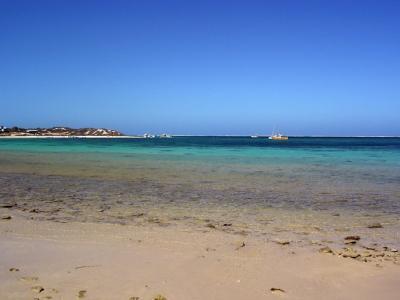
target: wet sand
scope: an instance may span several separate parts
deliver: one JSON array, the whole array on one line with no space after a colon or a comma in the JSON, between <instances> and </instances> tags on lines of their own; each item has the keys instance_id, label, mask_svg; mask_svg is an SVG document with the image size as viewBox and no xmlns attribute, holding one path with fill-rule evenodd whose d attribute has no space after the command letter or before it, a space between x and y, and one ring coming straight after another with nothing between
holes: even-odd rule
<instances>
[{"instance_id":1,"label":"wet sand","mask_svg":"<svg viewBox=\"0 0 400 300\"><path fill-rule=\"evenodd\" d=\"M174 227L202 231L208 226L214 226L216 230L243 236L254 235L270 241L277 239L289 239L303 245L328 241L338 247L343 246L343 238L347 235L358 235L362 237L361 241L366 247L376 244L381 247L400 248L400 220L397 212L382 212L377 205L381 205L382 201L371 194L367 199L357 200L359 197L355 193L348 195L348 199L338 199L330 193L309 196L309 200L299 201L300 193L294 194L299 183L292 187L293 197L283 190L270 192L253 188L239 188L232 185L224 186L218 185L214 182L201 184L163 182L159 173L157 178L146 178L131 180L118 180L101 178L52 175L36 175L20 173L8 173L0 172L0 206L4 204L10 205L9 211L29 219L59 222L70 222L111 223L124 225ZM381 224L379 228L368 228L375 223Z\"/></svg>"},{"instance_id":2,"label":"wet sand","mask_svg":"<svg viewBox=\"0 0 400 300\"><path fill-rule=\"evenodd\" d=\"M383 259L379 266L373 263L365 263L358 260L316 251L293 244L284 245L251 236L243 237L207 228L202 232L166 227L149 227L129 225L72 222L62 223L48 221L30 220L14 214L11 219L0 220L0 299L155 299L158 294L170 299L383 299L397 299L400 292L400 266ZM2 215L8 210L2 208Z\"/></svg>"}]
</instances>

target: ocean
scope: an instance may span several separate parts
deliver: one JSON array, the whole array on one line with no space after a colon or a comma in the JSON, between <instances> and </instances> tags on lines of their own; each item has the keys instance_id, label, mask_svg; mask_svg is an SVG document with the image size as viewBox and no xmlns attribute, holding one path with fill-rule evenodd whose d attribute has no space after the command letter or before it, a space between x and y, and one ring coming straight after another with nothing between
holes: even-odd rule
<instances>
[{"instance_id":1,"label":"ocean","mask_svg":"<svg viewBox=\"0 0 400 300\"><path fill-rule=\"evenodd\" d=\"M400 246L400 138L340 138L292 137L287 141L274 141L263 138L237 137L183 137L144 139L109 138L87 139L40 138L0 139L0 203L15 203L15 210L27 217L58 222L102 222L143 226L174 226L185 229L198 230L213 228L230 234L259 236L266 239L284 238L306 243L316 239L323 239L339 242L345 232L363 234L368 242L396 246ZM368 228L372 223L379 223L383 227L374 229Z\"/></svg>"}]
</instances>

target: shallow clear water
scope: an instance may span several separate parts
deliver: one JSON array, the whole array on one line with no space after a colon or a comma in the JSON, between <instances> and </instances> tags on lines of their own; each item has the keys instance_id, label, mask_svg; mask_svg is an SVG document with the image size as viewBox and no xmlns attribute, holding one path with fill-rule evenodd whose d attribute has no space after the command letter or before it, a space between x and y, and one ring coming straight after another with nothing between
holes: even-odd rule
<instances>
[{"instance_id":1,"label":"shallow clear water","mask_svg":"<svg viewBox=\"0 0 400 300\"><path fill-rule=\"evenodd\" d=\"M72 220L97 222L132 223L140 225L154 224L158 226L183 225L201 229L210 222L225 231L240 234L257 234L269 237L285 235L293 235L326 238L338 232L350 230L368 234L370 240L399 245L400 209L400 138L291 138L287 141L271 141L264 138L253 139L245 137L177 137L169 139L0 139L0 194L2 202L16 202L22 211L39 210L40 214L34 213L36 217L65 221ZM371 231L365 228L371 221L384 223L384 228Z\"/></svg>"}]
</instances>

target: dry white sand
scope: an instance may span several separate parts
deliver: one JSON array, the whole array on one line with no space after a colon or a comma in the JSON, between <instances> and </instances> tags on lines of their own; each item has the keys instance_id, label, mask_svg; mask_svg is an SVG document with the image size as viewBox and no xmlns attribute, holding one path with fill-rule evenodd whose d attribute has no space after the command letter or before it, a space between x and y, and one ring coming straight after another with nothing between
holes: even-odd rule
<instances>
[{"instance_id":1,"label":"dry white sand","mask_svg":"<svg viewBox=\"0 0 400 300\"><path fill-rule=\"evenodd\" d=\"M129 299L133 297L150 300L160 293L169 300L241 299L400 299L400 266L389 263L381 267L314 251L289 245L283 246L254 239L217 232L187 232L174 228L125 226L104 224L61 223L26 220L17 216L9 220L0 220L0 299L51 299L77 299L79 291L85 291L83 299ZM45 288L41 293L31 289L36 285ZM270 288L280 288L286 292L271 292ZM20 271L9 271L15 267ZM239 247L244 241L246 246Z\"/></svg>"}]
</instances>

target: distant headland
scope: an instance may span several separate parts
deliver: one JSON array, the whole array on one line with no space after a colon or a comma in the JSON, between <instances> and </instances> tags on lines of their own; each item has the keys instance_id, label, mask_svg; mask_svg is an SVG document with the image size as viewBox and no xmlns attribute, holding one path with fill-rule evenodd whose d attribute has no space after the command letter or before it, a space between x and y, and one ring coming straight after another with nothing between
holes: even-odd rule
<instances>
[{"instance_id":1,"label":"distant headland","mask_svg":"<svg viewBox=\"0 0 400 300\"><path fill-rule=\"evenodd\" d=\"M99 128L79 128L77 129L66 127L36 128L30 128L12 127L8 128L4 126L0 126L0 136L19 137L33 137L37 136L50 137L76 137L83 136L90 137L88 136L99 137L116 137L125 136L124 134L116 130L111 129Z\"/></svg>"}]
</instances>

